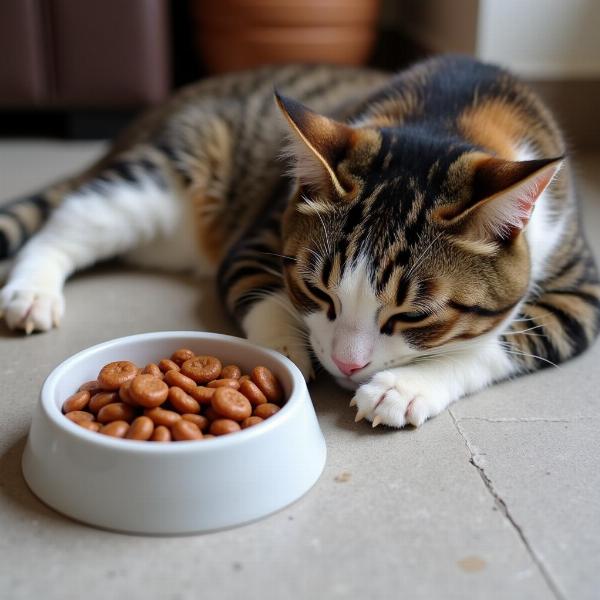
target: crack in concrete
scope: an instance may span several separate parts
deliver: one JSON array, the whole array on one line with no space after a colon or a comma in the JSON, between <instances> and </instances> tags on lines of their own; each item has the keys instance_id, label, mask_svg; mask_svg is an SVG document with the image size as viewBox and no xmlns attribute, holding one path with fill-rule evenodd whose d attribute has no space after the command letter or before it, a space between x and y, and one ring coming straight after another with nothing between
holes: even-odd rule
<instances>
[{"instance_id":1,"label":"crack in concrete","mask_svg":"<svg viewBox=\"0 0 600 600\"><path fill-rule=\"evenodd\" d=\"M556 583L533 548L520 525L516 522L509 509L506 503L495 489L492 481L485 471L485 468L480 459L483 455L477 448L473 446L460 426L459 421L450 410L448 411L457 431L463 440L470 455L469 463L474 466L487 490L491 495L497 507L513 528L519 537L531 559L537 567L544 580L557 600L566 600L566 597Z\"/></svg>"}]
</instances>

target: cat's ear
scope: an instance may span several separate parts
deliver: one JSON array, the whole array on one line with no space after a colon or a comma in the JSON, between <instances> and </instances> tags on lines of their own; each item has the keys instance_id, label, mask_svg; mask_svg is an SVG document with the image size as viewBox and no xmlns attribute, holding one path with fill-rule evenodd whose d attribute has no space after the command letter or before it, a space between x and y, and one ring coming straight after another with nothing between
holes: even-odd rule
<instances>
[{"instance_id":1,"label":"cat's ear","mask_svg":"<svg viewBox=\"0 0 600 600\"><path fill-rule=\"evenodd\" d=\"M345 155L347 149L351 142L354 131L351 127L314 112L297 101L283 96L275 90L275 98L280 109L289 124L292 134L290 141L291 145L287 152L294 160L294 173L303 185L319 189L325 186L332 186L336 194L342 197L348 193L338 175L336 167L341 158Z\"/></svg>"},{"instance_id":2,"label":"cat's ear","mask_svg":"<svg viewBox=\"0 0 600 600\"><path fill-rule=\"evenodd\" d=\"M452 220L461 222L469 237L489 241L513 239L521 233L529 222L537 200L550 183L562 165L564 157L523 161L509 161L491 157L486 157L476 162L472 183L472 194L468 207Z\"/></svg>"}]
</instances>

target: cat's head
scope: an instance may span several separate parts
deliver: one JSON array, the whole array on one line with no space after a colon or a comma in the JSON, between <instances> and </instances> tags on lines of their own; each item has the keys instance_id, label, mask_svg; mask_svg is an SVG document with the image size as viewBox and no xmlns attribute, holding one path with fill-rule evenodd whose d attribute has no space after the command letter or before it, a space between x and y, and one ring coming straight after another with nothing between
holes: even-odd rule
<instances>
[{"instance_id":1,"label":"cat's head","mask_svg":"<svg viewBox=\"0 0 600 600\"><path fill-rule=\"evenodd\" d=\"M309 329L312 347L322 365L343 383L354 384L364 381L378 371L460 347L496 330L510 317L529 287L530 256L523 234L536 201L557 172L561 159L514 162L498 159L454 138L435 138L414 127L390 128L355 126L339 123L312 111L292 100L277 96L292 133L289 152L298 182L298 190L284 217L283 230L285 277L288 293Z\"/></svg>"}]
</instances>

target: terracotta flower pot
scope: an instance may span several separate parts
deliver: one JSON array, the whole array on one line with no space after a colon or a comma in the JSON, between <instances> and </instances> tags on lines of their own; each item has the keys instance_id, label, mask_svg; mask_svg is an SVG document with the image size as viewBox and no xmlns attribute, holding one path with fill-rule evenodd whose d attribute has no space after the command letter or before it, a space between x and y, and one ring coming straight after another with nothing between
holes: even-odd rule
<instances>
[{"instance_id":1,"label":"terracotta flower pot","mask_svg":"<svg viewBox=\"0 0 600 600\"><path fill-rule=\"evenodd\" d=\"M197 24L197 42L204 63L211 72L221 72L244 69L263 64L286 63L330 63L352 65L364 64L368 58L374 42L379 11L379 0L218 0L197 0L194 4L194 14Z\"/></svg>"}]
</instances>

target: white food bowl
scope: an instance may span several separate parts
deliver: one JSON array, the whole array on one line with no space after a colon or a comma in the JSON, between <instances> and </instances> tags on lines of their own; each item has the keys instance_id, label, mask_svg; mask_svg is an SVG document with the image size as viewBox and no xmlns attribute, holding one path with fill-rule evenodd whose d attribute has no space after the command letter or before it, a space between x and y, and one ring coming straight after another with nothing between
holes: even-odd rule
<instances>
[{"instance_id":1,"label":"white food bowl","mask_svg":"<svg viewBox=\"0 0 600 600\"><path fill-rule=\"evenodd\" d=\"M199 332L156 332L115 339L79 352L56 367L45 382L33 418L22 462L24 477L31 490L44 502L58 511L77 520L108 529L145 534L186 534L234 526L263 517L294 502L315 484L324 468L326 448L303 377L295 365L280 354L231 336ZM282 383L288 400L281 410L264 422L236 433L203 441L189 441L166 444L117 439L86 430L63 416L61 405L84 381L95 379L102 365L117 360L130 360L141 366L167 356L182 346L201 354L216 355L226 364L238 364L245 372L257 365L264 365L273 371Z\"/></svg>"}]
</instances>

